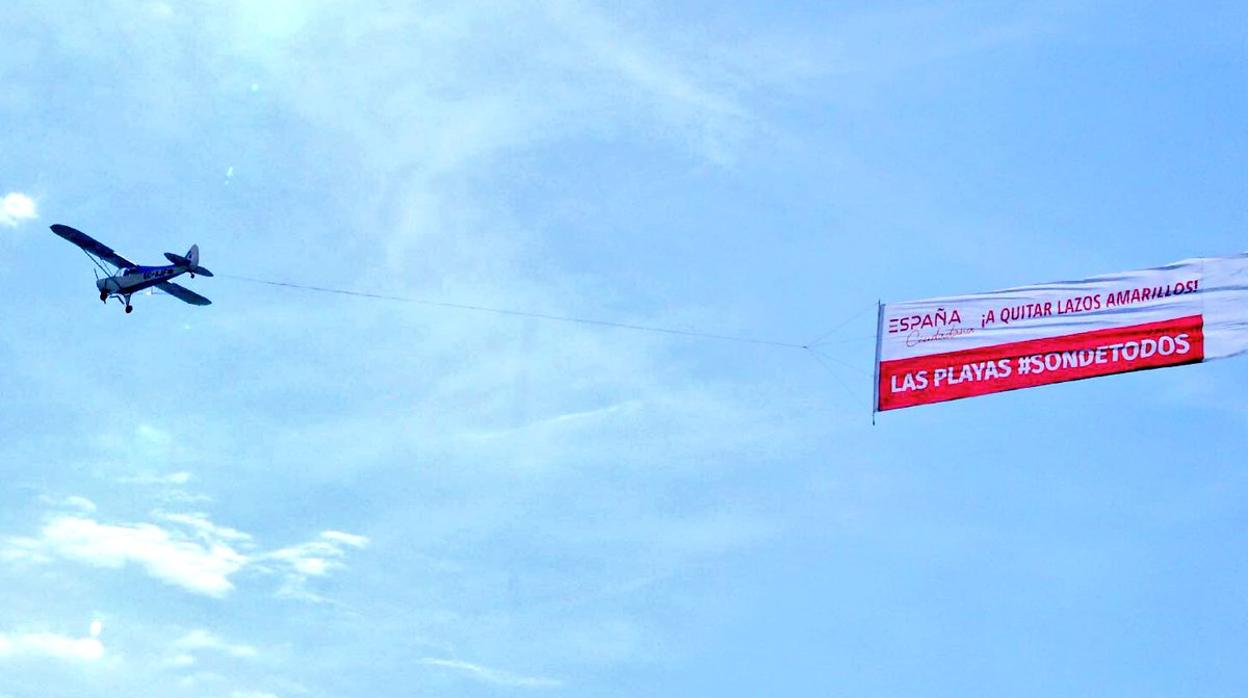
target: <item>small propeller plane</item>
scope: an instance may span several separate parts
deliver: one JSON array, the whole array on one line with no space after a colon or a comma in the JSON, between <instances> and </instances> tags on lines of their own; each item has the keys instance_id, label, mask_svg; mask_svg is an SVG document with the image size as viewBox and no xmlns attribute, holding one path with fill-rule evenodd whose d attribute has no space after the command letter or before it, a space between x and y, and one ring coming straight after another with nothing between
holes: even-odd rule
<instances>
[{"instance_id":1,"label":"small propeller plane","mask_svg":"<svg viewBox=\"0 0 1248 698\"><path fill-rule=\"evenodd\" d=\"M97 285L100 300L106 302L112 296L123 302L126 314L132 313L131 297L135 292L154 287L189 304L198 305L210 305L210 300L180 285L171 282L172 278L188 273L192 279L197 274L207 277L214 276L209 270L199 265L199 253L197 245L193 245L184 256L165 252L165 257L173 264L166 266L140 266L126 259L110 248L78 230L61 224L53 224L51 231L82 249L105 275L102 279L97 272ZM115 267L115 271L106 268L103 262Z\"/></svg>"}]
</instances>

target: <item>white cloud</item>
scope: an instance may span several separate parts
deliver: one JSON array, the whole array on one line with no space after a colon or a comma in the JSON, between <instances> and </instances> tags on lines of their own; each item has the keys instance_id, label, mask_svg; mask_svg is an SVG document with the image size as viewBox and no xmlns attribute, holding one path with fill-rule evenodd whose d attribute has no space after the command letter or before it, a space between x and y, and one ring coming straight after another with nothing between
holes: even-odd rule
<instances>
[{"instance_id":1,"label":"white cloud","mask_svg":"<svg viewBox=\"0 0 1248 698\"><path fill-rule=\"evenodd\" d=\"M358 548L362 548L367 546L369 542L368 537L337 531L329 530L322 532L321 537L333 541Z\"/></svg>"},{"instance_id":2,"label":"white cloud","mask_svg":"<svg viewBox=\"0 0 1248 698\"><path fill-rule=\"evenodd\" d=\"M53 514L36 537L9 537L0 548L0 560L46 565L57 559L72 560L103 568L120 568L133 564L155 578L188 591L214 597L223 597L235 588L232 577L248 568L285 575L284 593L293 588L301 588L308 577L319 577L341 567L346 547L361 548L369 542L366 537L339 531L326 531L315 540L266 552L256 549L251 534L215 523L204 513L169 513L157 511L152 516L159 522L105 524L82 514Z\"/></svg>"},{"instance_id":3,"label":"white cloud","mask_svg":"<svg viewBox=\"0 0 1248 698\"><path fill-rule=\"evenodd\" d=\"M104 647L100 641L94 637L78 638L46 632L10 634L0 633L0 660L30 656L82 661L97 661L104 656Z\"/></svg>"},{"instance_id":4,"label":"white cloud","mask_svg":"<svg viewBox=\"0 0 1248 698\"><path fill-rule=\"evenodd\" d=\"M152 488L153 495L163 502L164 507L198 506L208 502L212 502L213 498L205 494L190 492L183 488L195 477L188 471L177 471L166 473L143 472L139 474L118 477L115 481L121 484Z\"/></svg>"},{"instance_id":5,"label":"white cloud","mask_svg":"<svg viewBox=\"0 0 1248 698\"><path fill-rule=\"evenodd\" d=\"M91 500L80 496L69 496L62 498L58 498L44 495L39 497L39 500L45 504L56 507L74 509L87 513L91 513L95 511L97 507Z\"/></svg>"},{"instance_id":6,"label":"white cloud","mask_svg":"<svg viewBox=\"0 0 1248 698\"><path fill-rule=\"evenodd\" d=\"M211 651L237 658L246 659L253 658L258 655L258 650L251 645L231 643L208 631L197 628L181 638L174 643L174 648L182 651L174 658L176 660L184 657L193 660L189 655L199 651Z\"/></svg>"},{"instance_id":7,"label":"white cloud","mask_svg":"<svg viewBox=\"0 0 1248 698\"><path fill-rule=\"evenodd\" d=\"M63 502L66 506L77 508L85 512L94 512L96 509L96 505L90 500L84 497L78 496L71 496L66 498Z\"/></svg>"},{"instance_id":8,"label":"white cloud","mask_svg":"<svg viewBox=\"0 0 1248 698\"><path fill-rule=\"evenodd\" d=\"M368 542L367 537L336 531L325 531L320 535L320 539L293 546L282 548L267 554L265 558L278 560L289 564L295 572L308 576L319 576L342 564L336 560L345 555L344 545L356 548L363 548Z\"/></svg>"},{"instance_id":9,"label":"white cloud","mask_svg":"<svg viewBox=\"0 0 1248 698\"><path fill-rule=\"evenodd\" d=\"M220 685L226 682L226 677L214 672L205 671L201 671L183 677L179 680L179 684L185 687L193 687L208 684Z\"/></svg>"},{"instance_id":10,"label":"white cloud","mask_svg":"<svg viewBox=\"0 0 1248 698\"><path fill-rule=\"evenodd\" d=\"M221 540L202 544L190 539L181 531L165 529L150 523L111 525L76 516L60 516L54 518L43 528L39 547L52 556L76 560L99 567L119 568L132 563L138 565L151 575L163 581L197 593L220 597L234 588L228 577L247 565L247 557Z\"/></svg>"},{"instance_id":11,"label":"white cloud","mask_svg":"<svg viewBox=\"0 0 1248 698\"><path fill-rule=\"evenodd\" d=\"M136 436L141 440L146 443L156 447L167 447L172 441L172 436L166 431L145 423L141 423L136 428Z\"/></svg>"},{"instance_id":12,"label":"white cloud","mask_svg":"<svg viewBox=\"0 0 1248 698\"><path fill-rule=\"evenodd\" d=\"M369 542L367 537L333 530L322 532L319 539L273 551L264 555L263 559L279 562L279 570L285 575L285 581L279 592L282 596L314 602L325 602L324 598L305 589L308 577L320 577L345 566L340 560L345 556L344 546L363 549Z\"/></svg>"},{"instance_id":13,"label":"white cloud","mask_svg":"<svg viewBox=\"0 0 1248 698\"><path fill-rule=\"evenodd\" d=\"M253 540L251 535L233 528L217 525L211 522L205 513L173 513L155 512L154 516L163 520L183 525L195 533L197 537L209 542L224 540L243 542Z\"/></svg>"},{"instance_id":14,"label":"white cloud","mask_svg":"<svg viewBox=\"0 0 1248 698\"><path fill-rule=\"evenodd\" d=\"M341 548L330 543L318 541L312 541L307 543L283 548L269 553L268 558L278 560L288 564L296 573L306 576L321 576L340 564L334 558L341 556L342 552Z\"/></svg>"},{"instance_id":15,"label":"white cloud","mask_svg":"<svg viewBox=\"0 0 1248 698\"><path fill-rule=\"evenodd\" d=\"M459 660L426 657L419 660L422 664L450 669L482 682L497 685L515 687L537 687L556 688L565 685L561 680L542 677L523 676Z\"/></svg>"},{"instance_id":16,"label":"white cloud","mask_svg":"<svg viewBox=\"0 0 1248 698\"><path fill-rule=\"evenodd\" d=\"M0 201L0 224L15 228L22 221L33 219L38 217L36 202L27 195L17 192L9 192Z\"/></svg>"},{"instance_id":17,"label":"white cloud","mask_svg":"<svg viewBox=\"0 0 1248 698\"><path fill-rule=\"evenodd\" d=\"M149 474L119 478L119 482L126 484L153 485L183 485L190 481L192 475L188 472L181 471L177 472L164 474Z\"/></svg>"}]
</instances>

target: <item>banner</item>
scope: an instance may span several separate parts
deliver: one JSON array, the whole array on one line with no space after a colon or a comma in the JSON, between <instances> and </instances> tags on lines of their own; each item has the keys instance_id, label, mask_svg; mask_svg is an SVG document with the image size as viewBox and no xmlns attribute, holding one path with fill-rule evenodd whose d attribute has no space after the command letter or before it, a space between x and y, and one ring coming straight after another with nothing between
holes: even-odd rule
<instances>
[{"instance_id":1,"label":"banner","mask_svg":"<svg viewBox=\"0 0 1248 698\"><path fill-rule=\"evenodd\" d=\"M1158 268L1096 277L1080 281L1051 283L979 294L880 305L877 337L875 410L884 411L1029 387L1133 371L1196 363L1248 351L1248 258L1247 254L1233 257L1193 259Z\"/></svg>"}]
</instances>

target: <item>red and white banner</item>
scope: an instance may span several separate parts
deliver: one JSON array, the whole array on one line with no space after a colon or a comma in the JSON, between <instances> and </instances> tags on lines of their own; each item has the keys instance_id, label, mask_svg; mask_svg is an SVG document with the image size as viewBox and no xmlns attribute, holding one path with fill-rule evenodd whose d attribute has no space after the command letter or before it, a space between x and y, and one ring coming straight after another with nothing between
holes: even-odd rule
<instances>
[{"instance_id":1,"label":"red and white banner","mask_svg":"<svg viewBox=\"0 0 1248 698\"><path fill-rule=\"evenodd\" d=\"M1248 256L1194 259L1158 268L1097 277L1080 281L1045 284L972 295L887 304L880 306L877 349L876 411L882 411L1110 374L1195 363L1248 351Z\"/></svg>"}]
</instances>

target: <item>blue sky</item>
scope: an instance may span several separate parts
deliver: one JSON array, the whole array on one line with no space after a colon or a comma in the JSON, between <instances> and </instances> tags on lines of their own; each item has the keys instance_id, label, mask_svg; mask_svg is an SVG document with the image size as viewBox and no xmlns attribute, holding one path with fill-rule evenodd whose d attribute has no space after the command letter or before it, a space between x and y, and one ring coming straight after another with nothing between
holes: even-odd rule
<instances>
[{"instance_id":1,"label":"blue sky","mask_svg":"<svg viewBox=\"0 0 1248 698\"><path fill-rule=\"evenodd\" d=\"M0 49L0 196L0 271L9 294L0 329L0 588L0 697L115 695L206 697L480 695L1106 696L1234 695L1244 686L1248 415L1244 359L1011 393L884 415L873 429L869 412L874 303L1085 276L1243 250L1248 211L1248 16L1242 3L596 3L562 0L529 4L284 2L9 4ZM88 260L46 229L57 222L79 227L141 263L196 243L216 278L187 281L212 307L142 296L132 316L97 301ZM803 343L836 327L825 368L800 351L563 324L257 286L226 274Z\"/></svg>"}]
</instances>

